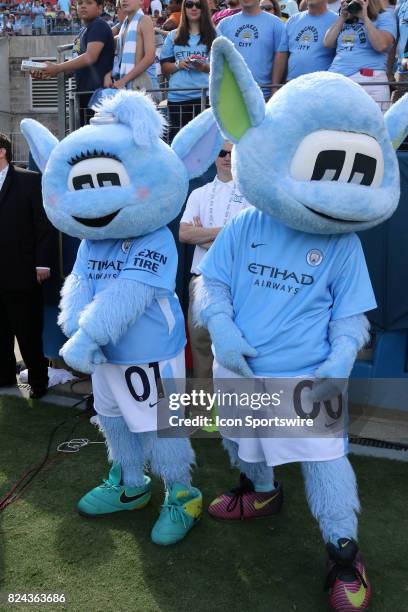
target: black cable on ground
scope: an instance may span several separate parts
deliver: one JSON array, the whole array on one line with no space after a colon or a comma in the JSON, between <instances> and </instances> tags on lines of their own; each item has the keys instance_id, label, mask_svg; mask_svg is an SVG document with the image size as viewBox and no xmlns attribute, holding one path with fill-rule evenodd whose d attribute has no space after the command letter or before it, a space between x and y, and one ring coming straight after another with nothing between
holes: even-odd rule
<instances>
[{"instance_id":1,"label":"black cable on ground","mask_svg":"<svg viewBox=\"0 0 408 612\"><path fill-rule=\"evenodd\" d=\"M66 419L55 426L50 432L46 452L42 460L23 474L12 487L0 500L0 512L20 497L38 474L43 470L45 466L56 460L58 458L50 459L51 449L56 432L65 424L71 422L71 419ZM91 410L90 406L90 402L93 398L92 394L89 394L73 405L73 409L77 407L85 401L87 406L86 410L73 417L76 422L69 433L68 438L72 435L79 423L81 418L88 418L93 410L93 401Z\"/></svg>"}]
</instances>

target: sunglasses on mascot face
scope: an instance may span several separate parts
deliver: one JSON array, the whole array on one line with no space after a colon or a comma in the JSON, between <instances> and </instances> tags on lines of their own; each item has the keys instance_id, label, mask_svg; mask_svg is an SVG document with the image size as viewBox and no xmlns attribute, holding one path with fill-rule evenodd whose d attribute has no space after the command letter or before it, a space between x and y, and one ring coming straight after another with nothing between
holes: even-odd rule
<instances>
[{"instance_id":1,"label":"sunglasses on mascot face","mask_svg":"<svg viewBox=\"0 0 408 612\"><path fill-rule=\"evenodd\" d=\"M218 157L221 158L225 158L228 154L231 158L231 151L223 150L223 149L219 152Z\"/></svg>"},{"instance_id":2,"label":"sunglasses on mascot face","mask_svg":"<svg viewBox=\"0 0 408 612\"><path fill-rule=\"evenodd\" d=\"M193 9L194 7L201 10L202 6L200 2L194 2L190 0L187 0L185 3L185 8L188 9Z\"/></svg>"},{"instance_id":3,"label":"sunglasses on mascot face","mask_svg":"<svg viewBox=\"0 0 408 612\"><path fill-rule=\"evenodd\" d=\"M263 6L260 8L264 11L269 12L274 11L274 7L272 6Z\"/></svg>"}]
</instances>

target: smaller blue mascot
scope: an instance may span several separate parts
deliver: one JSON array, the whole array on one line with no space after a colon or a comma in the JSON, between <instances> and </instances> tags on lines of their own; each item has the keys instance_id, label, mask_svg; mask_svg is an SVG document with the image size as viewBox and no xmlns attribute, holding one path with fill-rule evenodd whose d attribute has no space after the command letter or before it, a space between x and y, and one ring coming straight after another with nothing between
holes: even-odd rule
<instances>
[{"instance_id":1,"label":"smaller blue mascot","mask_svg":"<svg viewBox=\"0 0 408 612\"><path fill-rule=\"evenodd\" d=\"M291 436L275 426L269 437L259 428L251 434L223 431L225 448L241 473L240 486L215 498L208 511L216 519L250 519L278 512L283 501L282 485L274 481L273 466L295 461L301 461L309 507L319 523L328 550L328 579L331 610L350 612L367 609L372 591L357 543L357 515L360 506L355 476L347 455L347 431L332 435L337 419L346 413L347 399L344 389L358 352L367 341L369 325L364 313L377 307L357 232L373 227L391 217L399 202L399 171L395 150L407 133L407 95L384 115L361 87L343 76L318 72L289 81L267 104L238 51L222 36L212 46L210 92L211 106L221 131L233 144L232 173L246 199L254 206L234 218L219 235L200 265L204 283L199 317L211 334L214 350L214 378L246 386L243 390L264 384L262 379L278 379L277 392L293 385L294 392L281 394L281 416L298 417L302 412L315 423L323 416L322 428L317 435L306 433ZM300 395L308 406L304 411L296 390L304 388Z\"/></svg>"},{"instance_id":2,"label":"smaller blue mascot","mask_svg":"<svg viewBox=\"0 0 408 612\"><path fill-rule=\"evenodd\" d=\"M184 351L185 341L184 321L178 300L174 292L177 267L177 251L171 234L166 226L179 212L187 194L189 178L202 174L221 149L222 140L212 115L208 110L196 120L197 128L173 150L162 140L163 118L149 98L139 92L121 92L102 103L92 123L71 134L60 142L42 125L31 119L23 120L21 127L36 162L43 172L44 207L50 220L60 231L82 239L74 267L63 288L59 322L68 339L60 354L73 369L92 374L95 407L113 465L107 479L79 500L78 510L83 516L94 517L145 507L151 496L151 480L144 472L145 463L164 480L167 491L161 513L152 531L152 539L156 544L169 545L181 540L200 518L202 502L201 491L191 486L190 471L195 455L187 438L161 438L157 433L157 406L185 377Z\"/></svg>"}]
</instances>

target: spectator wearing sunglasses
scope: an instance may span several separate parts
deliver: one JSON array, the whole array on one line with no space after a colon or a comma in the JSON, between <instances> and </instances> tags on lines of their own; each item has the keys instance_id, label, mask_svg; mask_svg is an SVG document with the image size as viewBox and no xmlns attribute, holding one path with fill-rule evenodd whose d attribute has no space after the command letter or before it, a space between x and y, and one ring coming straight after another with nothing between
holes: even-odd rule
<instances>
[{"instance_id":1,"label":"spectator wearing sunglasses","mask_svg":"<svg viewBox=\"0 0 408 612\"><path fill-rule=\"evenodd\" d=\"M275 15L281 19L283 22L280 6L278 0L261 0L260 2L260 6L261 10L273 15Z\"/></svg>"},{"instance_id":2,"label":"spectator wearing sunglasses","mask_svg":"<svg viewBox=\"0 0 408 612\"><path fill-rule=\"evenodd\" d=\"M306 11L295 14L287 21L275 63L273 78L274 83L283 83L286 76L288 81L305 74L317 71L326 71L332 63L335 53L335 49L325 47L323 42L326 31L330 28L337 19L337 15L328 9L327 0L308 0Z\"/></svg>"},{"instance_id":3,"label":"spectator wearing sunglasses","mask_svg":"<svg viewBox=\"0 0 408 612\"><path fill-rule=\"evenodd\" d=\"M231 171L231 156L232 144L225 141L216 162L217 175L213 181L193 191L190 195L180 223L179 236L179 241L196 246L194 254L191 271L192 275L189 286L189 307L188 316L190 340L193 360L193 377L205 380L206 390L210 392L212 383L212 366L213 358L211 348L211 340L206 328L194 327L192 314L194 309L199 279L198 265L225 225L242 210L250 206L233 182Z\"/></svg>"},{"instance_id":4,"label":"spectator wearing sunglasses","mask_svg":"<svg viewBox=\"0 0 408 612\"><path fill-rule=\"evenodd\" d=\"M240 0L242 11L221 21L217 28L217 32L231 41L244 58L254 78L263 91L266 98L270 96L271 92L269 87L272 81L272 71L275 55L279 47L284 28L282 21L275 15L262 10L260 6L260 0Z\"/></svg>"},{"instance_id":5,"label":"spectator wearing sunglasses","mask_svg":"<svg viewBox=\"0 0 408 612\"><path fill-rule=\"evenodd\" d=\"M183 91L168 91L168 107L170 127L170 132L169 136L171 141L180 128L187 124L201 109L201 94L200 89L207 89L209 80L209 56L212 43L216 36L207 1L203 0L184 0L182 4L180 24L176 30L169 33L162 48L160 61L163 73L169 80L169 88Z\"/></svg>"}]
</instances>

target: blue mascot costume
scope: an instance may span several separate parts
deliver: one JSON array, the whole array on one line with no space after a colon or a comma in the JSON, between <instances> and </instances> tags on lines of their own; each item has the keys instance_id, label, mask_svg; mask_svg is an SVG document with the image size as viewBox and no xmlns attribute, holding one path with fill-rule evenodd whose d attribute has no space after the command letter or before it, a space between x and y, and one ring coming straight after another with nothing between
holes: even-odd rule
<instances>
[{"instance_id":1,"label":"blue mascot costume","mask_svg":"<svg viewBox=\"0 0 408 612\"><path fill-rule=\"evenodd\" d=\"M101 428L105 436L112 465L108 479L85 495L79 502L78 509L83 516L94 517L121 511L143 508L151 498L151 481L144 471L145 464L166 483L166 497L160 515L152 530L152 541L162 545L173 544L183 538L201 516L202 497L200 491L192 486L190 473L195 456L187 438L164 438L157 434L157 407L185 376L184 351L185 337L183 316L174 290L177 265L177 251L167 224L176 217L187 195L189 178L202 174L218 153L222 140L211 112L203 113L196 122L197 128L177 149L172 149L162 140L163 118L149 98L139 92L120 92L102 103L92 123L69 135L60 142L42 125L30 119L23 120L21 127L36 162L43 172L43 193L45 210L50 220L60 231L82 239L74 267L63 288L59 322L68 339L60 353L72 368L92 375L95 406Z\"/></svg>"},{"instance_id":2,"label":"blue mascot costume","mask_svg":"<svg viewBox=\"0 0 408 612\"><path fill-rule=\"evenodd\" d=\"M210 90L211 107L222 134L235 144L232 156L233 175L246 199L253 205L225 226L201 264L203 279L201 310L195 316L211 333L215 357L214 379L264 377L309 381L309 412L323 405L343 392L358 352L369 339L369 325L364 313L376 305L359 239L354 232L373 227L391 216L399 202L399 172L395 150L407 133L408 99L404 98L384 116L361 87L345 77L329 73L313 73L288 82L265 106L264 98L239 54L228 40L219 37L213 45ZM216 498L209 507L210 514L217 519L247 519L279 512L283 497L281 484L274 481L273 467L288 462L301 461L309 507L318 521L328 552L328 580L331 608L344 612L366 609L372 592L357 542L357 514L360 507L354 472L347 457L347 435L331 436L328 429L325 437L263 437L259 432L251 437L222 435L233 465L241 468L240 486ZM294 415L293 405L285 404L286 414Z\"/></svg>"}]
</instances>

